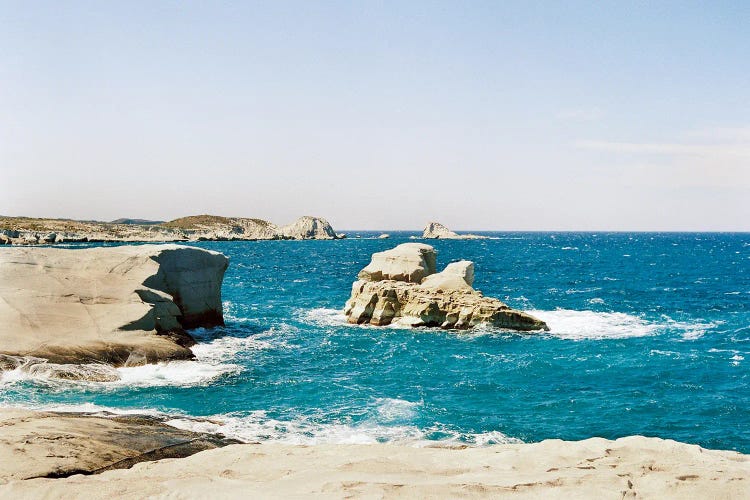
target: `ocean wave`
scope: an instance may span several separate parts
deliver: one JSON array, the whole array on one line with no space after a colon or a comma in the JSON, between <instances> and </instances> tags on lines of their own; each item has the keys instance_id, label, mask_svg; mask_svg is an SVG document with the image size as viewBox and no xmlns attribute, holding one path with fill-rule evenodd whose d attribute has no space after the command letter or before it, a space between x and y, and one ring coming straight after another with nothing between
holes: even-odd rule
<instances>
[{"instance_id":1,"label":"ocean wave","mask_svg":"<svg viewBox=\"0 0 750 500\"><path fill-rule=\"evenodd\" d=\"M354 423L337 421L329 422L320 422L318 417L303 416L290 420L273 419L264 411L255 411L245 414L221 414L199 419L180 417L170 419L166 423L175 427L198 432L217 433L246 442L274 442L299 445L334 444L365 444L386 443L418 447L463 445L470 446L489 446L495 444L520 443L518 439L510 437L499 431L476 433L461 432L441 425L420 428L410 423L418 416L422 402L413 402L395 398L376 398L371 403L365 421Z\"/></svg>"},{"instance_id":2,"label":"ocean wave","mask_svg":"<svg viewBox=\"0 0 750 500\"><path fill-rule=\"evenodd\" d=\"M259 335L244 337L225 336L216 338L211 338L215 331L200 329L192 333L200 341L191 348L196 357L192 360L163 362L136 366L113 367L105 364L53 364L37 358L22 360L14 370L0 371L0 387L29 381L50 386L64 387L76 384L92 387L114 388L124 386L135 387L177 386L181 387L207 385L222 377L240 373L244 367L232 362L239 354L279 347L290 347L282 341L274 342L272 337L279 332L273 328Z\"/></svg>"},{"instance_id":3,"label":"ocean wave","mask_svg":"<svg viewBox=\"0 0 750 500\"><path fill-rule=\"evenodd\" d=\"M659 320L649 320L642 317L620 312L598 312L586 310L581 311L577 310L559 309L553 311L531 310L527 312L545 321L550 328L549 334L564 339L574 340L593 339L618 339L649 336L669 332L675 332L681 335L683 340L694 340L700 338L711 329L719 326L722 322L682 321L676 321L666 316L662 316Z\"/></svg>"},{"instance_id":4,"label":"ocean wave","mask_svg":"<svg viewBox=\"0 0 750 500\"><path fill-rule=\"evenodd\" d=\"M381 398L372 401L370 411L371 417L359 423L353 423L338 421L320 422L317 417L304 416L286 420L269 417L268 412L260 410L244 413L228 413L205 416L193 416L180 413L136 408L118 408L87 403L77 404L10 404L3 407L67 413L82 413L94 416L131 415L146 415L158 418L166 424L176 428L201 433L218 434L247 443L274 443L298 445L335 444L391 444L416 447L439 446L451 447L456 446L484 447L500 444L523 443L520 439L510 437L497 430L475 433L463 432L438 424L425 428L403 423L394 422L393 415L406 419L413 418L420 404L399 399Z\"/></svg>"},{"instance_id":5,"label":"ocean wave","mask_svg":"<svg viewBox=\"0 0 750 500\"><path fill-rule=\"evenodd\" d=\"M298 311L298 314L304 322L315 325L328 327L333 326L339 326L350 325L342 309L318 308L306 310L302 309Z\"/></svg>"},{"instance_id":6,"label":"ocean wave","mask_svg":"<svg viewBox=\"0 0 750 500\"><path fill-rule=\"evenodd\" d=\"M616 339L654 335L658 330L659 326L642 318L625 313L617 312L598 312L587 310L578 310L558 309L553 311L537 310L531 310L526 312L546 322L550 329L549 334L559 338L572 340L595 339Z\"/></svg>"}]
</instances>

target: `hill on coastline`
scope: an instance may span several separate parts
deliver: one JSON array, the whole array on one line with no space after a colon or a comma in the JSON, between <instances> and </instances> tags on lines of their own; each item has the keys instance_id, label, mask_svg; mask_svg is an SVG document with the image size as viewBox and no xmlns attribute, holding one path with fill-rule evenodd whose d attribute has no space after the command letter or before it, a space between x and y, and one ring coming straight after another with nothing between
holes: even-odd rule
<instances>
[{"instance_id":1,"label":"hill on coastline","mask_svg":"<svg viewBox=\"0 0 750 500\"><path fill-rule=\"evenodd\" d=\"M278 226L268 221L255 218L229 217L203 214L184 217L165 222L136 219L118 219L112 222L78 221L67 219L56 219L21 217L0 217L0 244L19 244L24 245L81 242L163 242L186 241L227 240L319 239L338 239L344 236L337 234L328 221L322 218L310 216L301 217L291 224L284 226Z\"/></svg>"}]
</instances>

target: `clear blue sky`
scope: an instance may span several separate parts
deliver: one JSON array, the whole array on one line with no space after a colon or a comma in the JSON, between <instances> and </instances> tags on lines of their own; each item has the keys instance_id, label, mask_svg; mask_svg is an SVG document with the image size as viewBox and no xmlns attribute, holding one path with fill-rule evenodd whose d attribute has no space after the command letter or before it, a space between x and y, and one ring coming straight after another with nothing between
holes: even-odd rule
<instances>
[{"instance_id":1,"label":"clear blue sky","mask_svg":"<svg viewBox=\"0 0 750 500\"><path fill-rule=\"evenodd\" d=\"M163 219L198 213L259 217L284 224L303 214L326 216L336 228L414 229L433 219L459 230L750 230L750 2L232 2L0 2L0 214L105 219L124 217Z\"/></svg>"}]
</instances>

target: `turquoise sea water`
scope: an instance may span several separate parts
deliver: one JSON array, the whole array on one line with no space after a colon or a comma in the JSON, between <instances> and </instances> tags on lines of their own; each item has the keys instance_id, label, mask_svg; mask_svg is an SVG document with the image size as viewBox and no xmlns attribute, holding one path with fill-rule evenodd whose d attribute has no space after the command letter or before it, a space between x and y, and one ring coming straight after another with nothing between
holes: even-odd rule
<instances>
[{"instance_id":1,"label":"turquoise sea water","mask_svg":"<svg viewBox=\"0 0 750 500\"><path fill-rule=\"evenodd\" d=\"M341 312L357 272L369 262L370 254L408 240L409 233L392 233L391 240L372 239L377 233L360 233L363 237L337 241L206 242L197 245L222 252L232 259L223 287L226 327L195 331L197 361L120 369L123 381L110 383L58 382L5 373L0 381L0 404L76 409L147 410L171 415L176 426L222 432L249 441L275 440L298 443L381 441L420 444L430 439L481 445L519 440L611 438L635 434L670 438L716 448L750 452L750 234L552 233L488 233L496 239L476 241L431 241L438 251L438 268L458 258L476 262L475 288L546 320L552 332L527 336L488 328L467 332L347 325ZM199 421L182 418L189 416L212 417Z\"/></svg>"}]
</instances>

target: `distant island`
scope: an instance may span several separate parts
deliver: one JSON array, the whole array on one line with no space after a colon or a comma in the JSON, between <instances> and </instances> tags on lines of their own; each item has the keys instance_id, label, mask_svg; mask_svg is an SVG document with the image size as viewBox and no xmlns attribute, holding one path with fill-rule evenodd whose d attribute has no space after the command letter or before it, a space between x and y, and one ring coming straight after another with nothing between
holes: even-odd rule
<instances>
[{"instance_id":1,"label":"distant island","mask_svg":"<svg viewBox=\"0 0 750 500\"><path fill-rule=\"evenodd\" d=\"M290 225L280 226L264 220L254 218L226 217L214 215L194 215L180 218L166 222L124 218L110 222L78 221L67 219L55 219L20 217L0 217L0 244L27 245L84 242L166 242L199 241L262 240L299 240L308 239L331 240L345 237L336 233L328 221L320 217L302 216Z\"/></svg>"}]
</instances>

